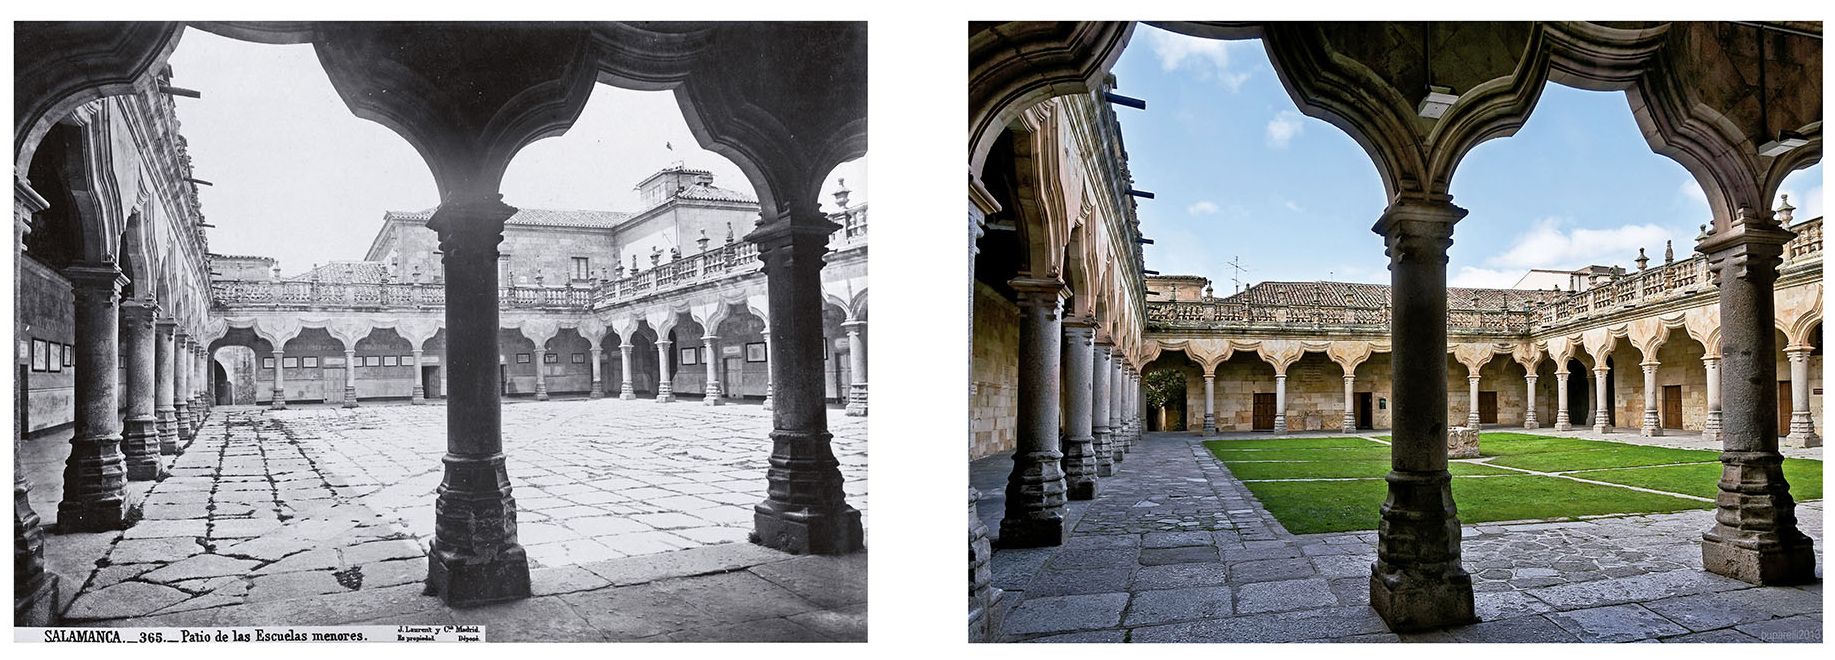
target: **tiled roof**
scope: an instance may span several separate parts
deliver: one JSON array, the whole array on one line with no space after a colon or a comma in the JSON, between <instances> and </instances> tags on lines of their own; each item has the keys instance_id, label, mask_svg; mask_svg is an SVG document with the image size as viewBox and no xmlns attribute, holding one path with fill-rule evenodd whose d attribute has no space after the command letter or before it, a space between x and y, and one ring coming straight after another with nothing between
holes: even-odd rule
<instances>
[{"instance_id":1,"label":"tiled roof","mask_svg":"<svg viewBox=\"0 0 1835 660\"><path fill-rule=\"evenodd\" d=\"M238 260L264 260L273 261L274 257L246 255L236 255L212 253L208 253L206 258L215 259Z\"/></svg>"},{"instance_id":2,"label":"tiled roof","mask_svg":"<svg viewBox=\"0 0 1835 660\"><path fill-rule=\"evenodd\" d=\"M510 226L534 226L609 229L630 218L633 214L613 211L522 208L505 222ZM438 206L413 212L389 211L386 215L388 219L426 221L437 210Z\"/></svg>"},{"instance_id":3,"label":"tiled roof","mask_svg":"<svg viewBox=\"0 0 1835 660\"><path fill-rule=\"evenodd\" d=\"M750 195L742 192L706 184L696 184L680 191L676 194L677 198L689 200L749 203L754 203L758 201Z\"/></svg>"},{"instance_id":4,"label":"tiled roof","mask_svg":"<svg viewBox=\"0 0 1835 660\"><path fill-rule=\"evenodd\" d=\"M1307 304L1343 305L1348 295L1350 305L1356 307L1381 307L1390 302L1390 286L1377 284L1320 281L1316 282L1263 282L1251 286L1243 292L1225 298L1225 302L1236 302L1254 305ZM1542 290L1484 289L1448 287L1449 309L1477 309L1492 310L1504 308L1521 311L1529 302L1547 302L1566 297L1565 293Z\"/></svg>"},{"instance_id":5,"label":"tiled roof","mask_svg":"<svg viewBox=\"0 0 1835 660\"><path fill-rule=\"evenodd\" d=\"M315 268L305 273L285 278L290 281L316 281L328 283L381 283L387 273L387 265L381 262L365 261L334 261Z\"/></svg>"}]
</instances>

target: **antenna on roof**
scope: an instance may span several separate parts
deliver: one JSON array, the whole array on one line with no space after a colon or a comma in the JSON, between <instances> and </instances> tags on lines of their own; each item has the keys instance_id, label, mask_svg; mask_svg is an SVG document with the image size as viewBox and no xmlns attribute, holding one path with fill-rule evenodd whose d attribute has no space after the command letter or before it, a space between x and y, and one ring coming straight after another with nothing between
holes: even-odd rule
<instances>
[{"instance_id":1,"label":"antenna on roof","mask_svg":"<svg viewBox=\"0 0 1835 660\"><path fill-rule=\"evenodd\" d=\"M1228 267L1233 271L1231 277L1234 287L1235 293L1240 293L1242 289L1242 284L1241 275L1249 271L1241 266L1239 257L1233 256L1231 260L1225 264Z\"/></svg>"}]
</instances>

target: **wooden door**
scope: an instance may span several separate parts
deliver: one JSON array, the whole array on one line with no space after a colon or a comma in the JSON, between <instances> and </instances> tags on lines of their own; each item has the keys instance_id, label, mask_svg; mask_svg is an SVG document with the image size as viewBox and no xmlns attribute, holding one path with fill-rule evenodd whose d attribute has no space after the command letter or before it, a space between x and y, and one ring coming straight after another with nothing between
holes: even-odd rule
<instances>
[{"instance_id":1,"label":"wooden door","mask_svg":"<svg viewBox=\"0 0 1835 660\"><path fill-rule=\"evenodd\" d=\"M323 400L328 403L344 403L345 368L323 368L321 382L324 389L324 395Z\"/></svg>"},{"instance_id":2,"label":"wooden door","mask_svg":"<svg viewBox=\"0 0 1835 660\"><path fill-rule=\"evenodd\" d=\"M1789 434L1792 409L1792 390L1790 381L1780 381L1778 393L1778 435L1783 438Z\"/></svg>"},{"instance_id":3,"label":"wooden door","mask_svg":"<svg viewBox=\"0 0 1835 660\"><path fill-rule=\"evenodd\" d=\"M1479 396L1479 423L1498 424L1497 391L1480 391Z\"/></svg>"},{"instance_id":4,"label":"wooden door","mask_svg":"<svg viewBox=\"0 0 1835 660\"><path fill-rule=\"evenodd\" d=\"M1273 430L1275 425L1275 417L1276 399L1274 393L1255 393L1253 397L1252 416L1252 430Z\"/></svg>"},{"instance_id":5,"label":"wooden door","mask_svg":"<svg viewBox=\"0 0 1835 660\"><path fill-rule=\"evenodd\" d=\"M420 366L422 372L423 392L424 398L433 399L441 398L440 388L439 367L435 366Z\"/></svg>"},{"instance_id":6,"label":"wooden door","mask_svg":"<svg viewBox=\"0 0 1835 660\"><path fill-rule=\"evenodd\" d=\"M1373 429L1373 392L1355 393L1355 429Z\"/></svg>"},{"instance_id":7,"label":"wooden door","mask_svg":"<svg viewBox=\"0 0 1835 660\"><path fill-rule=\"evenodd\" d=\"M1682 429L1683 414L1682 409L1682 387L1678 385L1663 386L1662 393L1663 399L1662 403L1661 426L1666 429Z\"/></svg>"},{"instance_id":8,"label":"wooden door","mask_svg":"<svg viewBox=\"0 0 1835 660\"><path fill-rule=\"evenodd\" d=\"M726 398L736 398L743 395L743 358L737 357L725 357L723 361L723 392Z\"/></svg>"}]
</instances>

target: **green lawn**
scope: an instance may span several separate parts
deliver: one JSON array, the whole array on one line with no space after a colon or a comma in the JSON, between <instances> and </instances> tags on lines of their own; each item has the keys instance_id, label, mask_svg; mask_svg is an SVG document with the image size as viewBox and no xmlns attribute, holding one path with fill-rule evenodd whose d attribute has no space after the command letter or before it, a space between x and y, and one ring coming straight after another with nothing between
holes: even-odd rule
<instances>
[{"instance_id":1,"label":"green lawn","mask_svg":"<svg viewBox=\"0 0 1835 660\"><path fill-rule=\"evenodd\" d=\"M1389 448L1357 438L1214 440L1205 444L1289 531L1298 534L1375 529L1386 488ZM1707 498L1714 497L1720 470L1717 452L1674 449L1516 433L1486 433L1481 436L1481 455L1498 465L1548 472L1580 471L1576 477ZM1454 461L1449 464L1460 520L1465 523L1519 520L1557 520L1600 515L1650 513L1712 508L1711 502L1519 473L1485 465ZM1821 462L1787 458L1784 469L1797 500L1821 499ZM1352 479L1340 481L1278 481L1288 479Z\"/></svg>"}]
</instances>

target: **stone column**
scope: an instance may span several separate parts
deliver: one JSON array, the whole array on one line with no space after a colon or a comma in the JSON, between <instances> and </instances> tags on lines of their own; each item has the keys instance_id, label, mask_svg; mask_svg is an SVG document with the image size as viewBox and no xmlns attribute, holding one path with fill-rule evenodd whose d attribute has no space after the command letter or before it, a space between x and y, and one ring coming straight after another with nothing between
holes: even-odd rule
<instances>
[{"instance_id":1,"label":"stone column","mask_svg":"<svg viewBox=\"0 0 1835 660\"><path fill-rule=\"evenodd\" d=\"M1469 428L1480 428L1482 423L1479 410L1480 388L1480 380L1479 369L1468 366L1468 413L1465 426Z\"/></svg>"},{"instance_id":2,"label":"stone column","mask_svg":"<svg viewBox=\"0 0 1835 660\"><path fill-rule=\"evenodd\" d=\"M1349 434L1357 431L1354 403L1356 377L1352 374L1343 375L1344 387L1344 413L1342 423L1342 432Z\"/></svg>"},{"instance_id":3,"label":"stone column","mask_svg":"<svg viewBox=\"0 0 1835 660\"><path fill-rule=\"evenodd\" d=\"M1094 323L1089 319L1070 319L1062 322L1063 341L1061 349L1063 419L1062 462L1067 498L1079 500L1093 499L1098 491L1099 469L1096 462L1093 432L1092 391L1093 345Z\"/></svg>"},{"instance_id":4,"label":"stone column","mask_svg":"<svg viewBox=\"0 0 1835 660\"><path fill-rule=\"evenodd\" d=\"M190 411L190 381L192 375L188 357L190 341L188 334L175 328L174 335L173 367L174 381L173 391L174 427L181 441L192 437L194 427L192 423Z\"/></svg>"},{"instance_id":5,"label":"stone column","mask_svg":"<svg viewBox=\"0 0 1835 660\"><path fill-rule=\"evenodd\" d=\"M1539 429L1536 401L1536 385L1538 377L1532 369L1525 377L1526 385L1526 405L1524 419L1524 429Z\"/></svg>"},{"instance_id":6,"label":"stone column","mask_svg":"<svg viewBox=\"0 0 1835 660\"><path fill-rule=\"evenodd\" d=\"M717 406L723 404L723 391L719 378L717 359L717 348L718 337L710 334L702 337L703 343L703 362L705 369L705 379L703 405Z\"/></svg>"},{"instance_id":7,"label":"stone column","mask_svg":"<svg viewBox=\"0 0 1835 660\"><path fill-rule=\"evenodd\" d=\"M155 327L158 306L150 301L134 301L122 305L121 340L125 348L126 376L126 417L124 424L122 445L127 479L137 481L158 479L165 473L156 418Z\"/></svg>"},{"instance_id":8,"label":"stone column","mask_svg":"<svg viewBox=\"0 0 1835 660\"><path fill-rule=\"evenodd\" d=\"M545 358L547 353L545 346L535 346L533 353L533 361L535 368L536 385L534 398L539 401L550 400L545 381L546 363Z\"/></svg>"},{"instance_id":9,"label":"stone column","mask_svg":"<svg viewBox=\"0 0 1835 660\"><path fill-rule=\"evenodd\" d=\"M868 392L865 344L860 332L865 326L865 321L849 321L842 324L842 328L846 331L849 347L849 362L851 381L849 388L846 414L850 416L866 416L868 409Z\"/></svg>"},{"instance_id":10,"label":"stone column","mask_svg":"<svg viewBox=\"0 0 1835 660\"><path fill-rule=\"evenodd\" d=\"M1454 224L1467 213L1444 196L1402 197L1389 206L1374 229L1385 238L1392 279L1392 470L1387 476L1388 493L1381 510L1375 561L1370 582L1370 604L1394 631L1413 631L1469 623L1476 620L1472 580L1460 564L1461 530L1447 472L1447 318L1446 263Z\"/></svg>"},{"instance_id":11,"label":"stone column","mask_svg":"<svg viewBox=\"0 0 1835 660\"><path fill-rule=\"evenodd\" d=\"M346 364L344 391L344 401L341 407L348 408L358 407L357 397L355 384L356 380L356 372L360 364L355 354L354 348L347 348L344 352Z\"/></svg>"},{"instance_id":12,"label":"stone column","mask_svg":"<svg viewBox=\"0 0 1835 660\"><path fill-rule=\"evenodd\" d=\"M1809 360L1812 349L1806 347L1787 350L1786 354L1790 368L1792 408L1788 437L1796 444L1803 447L1818 447L1822 444L1814 429L1810 404Z\"/></svg>"},{"instance_id":13,"label":"stone column","mask_svg":"<svg viewBox=\"0 0 1835 660\"><path fill-rule=\"evenodd\" d=\"M1703 362L1706 374L1706 401L1707 409L1703 432L1703 439L1711 441L1720 441L1722 419L1720 397L1720 373L1719 364L1721 359L1717 356L1703 357Z\"/></svg>"},{"instance_id":14,"label":"stone column","mask_svg":"<svg viewBox=\"0 0 1835 660\"><path fill-rule=\"evenodd\" d=\"M424 355L423 349L416 347L412 349L413 375L413 384L410 403L414 405L422 405L426 404L424 375L421 366Z\"/></svg>"},{"instance_id":15,"label":"stone column","mask_svg":"<svg viewBox=\"0 0 1835 660\"><path fill-rule=\"evenodd\" d=\"M155 402L156 431L159 437L161 455L176 455L180 453L176 409L174 403L176 384L174 364L176 347L175 324L172 320L163 318L156 321L155 330Z\"/></svg>"},{"instance_id":16,"label":"stone column","mask_svg":"<svg viewBox=\"0 0 1835 660\"><path fill-rule=\"evenodd\" d=\"M634 347L627 341L619 346L621 357L621 386L619 400L635 400L635 394L632 376L632 351Z\"/></svg>"},{"instance_id":17,"label":"stone column","mask_svg":"<svg viewBox=\"0 0 1835 660\"><path fill-rule=\"evenodd\" d=\"M276 410L283 410L287 408L284 378L284 351L277 349L271 352L274 360L274 372L271 403L270 408Z\"/></svg>"},{"instance_id":18,"label":"stone column","mask_svg":"<svg viewBox=\"0 0 1835 660\"><path fill-rule=\"evenodd\" d=\"M74 323L74 428L63 480L63 497L58 508L57 530L64 533L114 530L127 528L126 462L121 449L122 436L116 388L118 352L119 293L126 280L113 263L84 263L63 269L70 282L75 300Z\"/></svg>"},{"instance_id":19,"label":"stone column","mask_svg":"<svg viewBox=\"0 0 1835 660\"><path fill-rule=\"evenodd\" d=\"M1605 434L1613 431L1609 421L1609 410L1611 403L1607 390L1607 384L1609 376L1609 369L1605 366L1605 362L1602 358L1595 364L1599 365L1594 368L1595 380L1595 405L1593 429L1595 433Z\"/></svg>"},{"instance_id":20,"label":"stone column","mask_svg":"<svg viewBox=\"0 0 1835 660\"><path fill-rule=\"evenodd\" d=\"M1009 282L1017 294L1020 320L1017 392L1017 438L999 541L1002 547L1044 547L1061 545L1067 536L1064 518L1066 484L1059 439L1060 309L1064 299L1063 283L1055 279L1020 278Z\"/></svg>"},{"instance_id":21,"label":"stone column","mask_svg":"<svg viewBox=\"0 0 1835 660\"><path fill-rule=\"evenodd\" d=\"M1282 435L1288 432L1286 416L1286 381L1287 377L1283 370L1277 372L1275 376L1276 392L1276 405L1273 434Z\"/></svg>"},{"instance_id":22,"label":"stone column","mask_svg":"<svg viewBox=\"0 0 1835 660\"><path fill-rule=\"evenodd\" d=\"M767 475L767 499L754 507L754 543L797 554L837 554L854 552L864 547L860 512L846 502L842 477L828 431L823 372L822 294L820 277L830 233L836 229L811 200L788 207L776 217L769 216L747 238L756 244L766 278L771 337L770 369L777 388L773 410L772 450Z\"/></svg>"},{"instance_id":23,"label":"stone column","mask_svg":"<svg viewBox=\"0 0 1835 660\"><path fill-rule=\"evenodd\" d=\"M1092 352L1091 392L1092 404L1092 448L1096 465L1097 477L1108 477L1114 474L1114 457L1112 419L1112 393L1113 367L1110 354L1111 346L1098 341Z\"/></svg>"},{"instance_id":24,"label":"stone column","mask_svg":"<svg viewBox=\"0 0 1835 660\"><path fill-rule=\"evenodd\" d=\"M1109 362L1110 418L1111 434L1109 455L1112 463L1119 463L1124 461L1126 439L1128 432L1129 420L1127 401L1128 396L1124 368L1124 359L1119 349L1111 348Z\"/></svg>"},{"instance_id":25,"label":"stone column","mask_svg":"<svg viewBox=\"0 0 1835 660\"><path fill-rule=\"evenodd\" d=\"M1121 387L1120 392L1122 400L1122 431L1119 437L1119 441L1115 442L1113 460L1118 463L1124 461L1138 433L1139 414L1138 405L1138 391L1131 366L1118 354L1118 361L1121 365Z\"/></svg>"},{"instance_id":26,"label":"stone column","mask_svg":"<svg viewBox=\"0 0 1835 660\"><path fill-rule=\"evenodd\" d=\"M1565 359L1555 372L1557 387L1557 409L1554 430L1559 431L1570 431L1572 427L1569 410L1569 392L1568 385L1570 373L1567 369Z\"/></svg>"},{"instance_id":27,"label":"stone column","mask_svg":"<svg viewBox=\"0 0 1835 660\"><path fill-rule=\"evenodd\" d=\"M1658 407L1659 403L1658 394L1659 389L1658 380L1658 370L1660 363L1654 359L1640 364L1643 373L1644 407L1639 434L1644 437L1655 437L1663 435Z\"/></svg>"},{"instance_id":28,"label":"stone column","mask_svg":"<svg viewBox=\"0 0 1835 660\"><path fill-rule=\"evenodd\" d=\"M1204 401L1203 428L1202 433L1207 436L1214 435L1216 430L1215 401L1215 376L1214 367L1206 369L1203 374L1204 382Z\"/></svg>"},{"instance_id":29,"label":"stone column","mask_svg":"<svg viewBox=\"0 0 1835 660\"><path fill-rule=\"evenodd\" d=\"M464 606L529 597L531 591L527 556L517 540L516 508L502 450L498 336L499 320L497 262L504 221L517 211L493 195L456 200L451 192L427 224L438 232L445 276L448 390L447 448L435 509L435 524L425 594L442 596L449 606Z\"/></svg>"},{"instance_id":30,"label":"stone column","mask_svg":"<svg viewBox=\"0 0 1835 660\"><path fill-rule=\"evenodd\" d=\"M589 399L602 399L605 395L602 377L602 369L603 349L596 344L590 348L591 360L591 386L589 394Z\"/></svg>"},{"instance_id":31,"label":"stone column","mask_svg":"<svg viewBox=\"0 0 1835 660\"><path fill-rule=\"evenodd\" d=\"M1798 529L1794 502L1781 468L1782 457L1778 451L1774 285L1783 245L1795 235L1780 227L1768 211L1760 215L1743 207L1727 228L1708 235L1696 249L1708 256L1710 270L1716 275L1720 290L1721 346L1734 348L1721 354L1725 374L1721 380L1723 462L1714 526L1703 534L1703 566L1708 571L1756 584L1794 584L1814 581L1816 561L1811 540Z\"/></svg>"},{"instance_id":32,"label":"stone column","mask_svg":"<svg viewBox=\"0 0 1835 660\"><path fill-rule=\"evenodd\" d=\"M673 391L672 356L671 352L673 341L660 339L656 342L659 364L659 373L658 390L654 401L660 403L670 403L676 400Z\"/></svg>"},{"instance_id":33,"label":"stone column","mask_svg":"<svg viewBox=\"0 0 1835 660\"><path fill-rule=\"evenodd\" d=\"M1124 447L1124 451L1131 452L1133 445L1141 439L1146 428L1145 415L1144 377L1142 373L1130 367L1130 405L1133 419L1128 441Z\"/></svg>"},{"instance_id":34,"label":"stone column","mask_svg":"<svg viewBox=\"0 0 1835 660\"><path fill-rule=\"evenodd\" d=\"M209 397L205 395L212 390L209 371L206 367L205 355L207 349L201 342L194 340L192 358L190 363L195 367L195 377L192 381L193 391L192 420L195 428L201 428L208 417L209 411Z\"/></svg>"}]
</instances>

